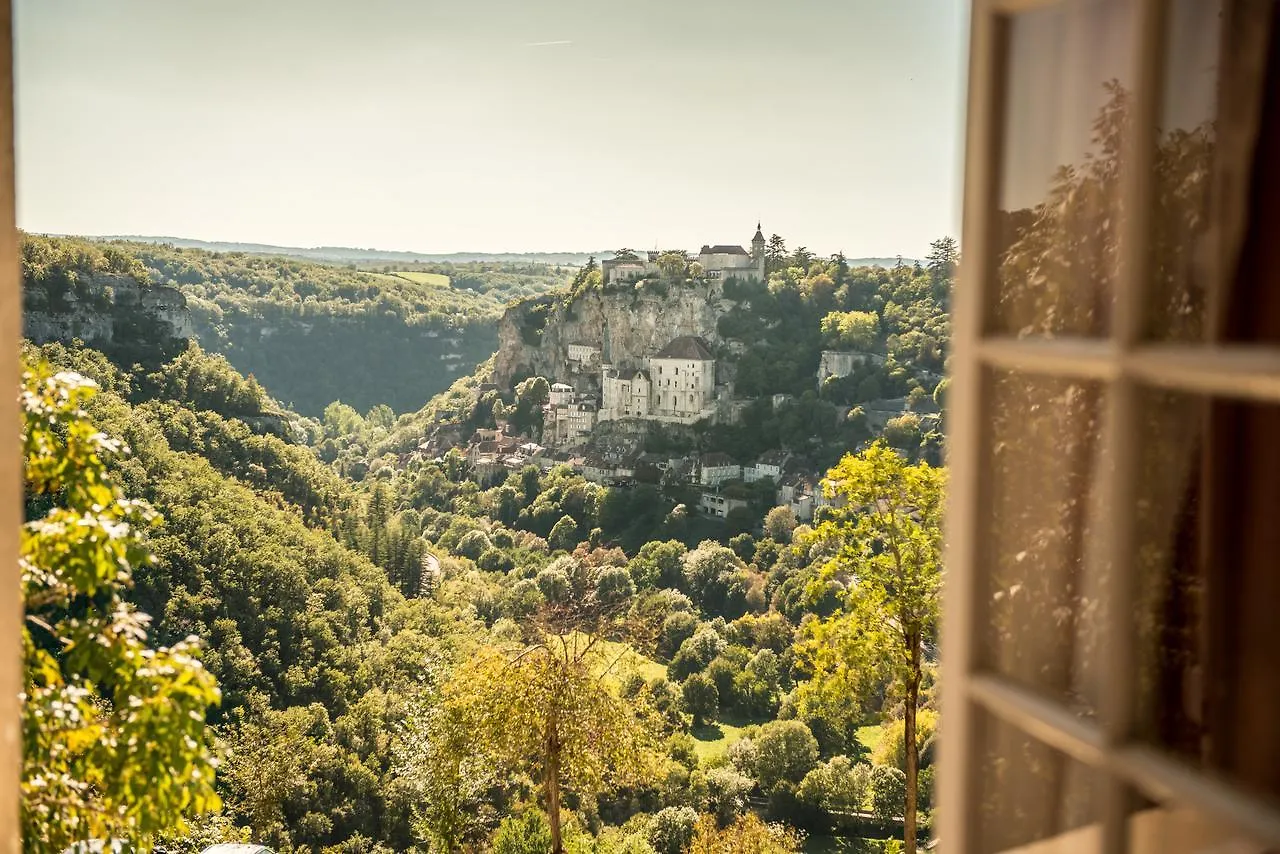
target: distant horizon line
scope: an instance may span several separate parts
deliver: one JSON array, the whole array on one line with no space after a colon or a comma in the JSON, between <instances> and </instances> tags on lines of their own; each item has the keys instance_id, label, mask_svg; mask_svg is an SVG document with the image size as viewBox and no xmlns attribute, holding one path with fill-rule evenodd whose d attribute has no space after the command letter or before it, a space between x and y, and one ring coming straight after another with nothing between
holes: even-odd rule
<instances>
[{"instance_id":1,"label":"distant horizon line","mask_svg":"<svg viewBox=\"0 0 1280 854\"><path fill-rule=\"evenodd\" d=\"M220 240L172 235L122 234L79 234L67 232L32 231L26 233L57 237L77 237L85 239L103 241L113 240L156 243L175 243L202 244L208 246L239 246L265 250L278 250L264 254L289 254L293 252L315 253L324 252L347 252L381 256L416 256L426 258L443 258L459 256L580 256L597 257L616 253L618 249L576 250L483 250L429 251L350 246L331 244L307 246L270 243L248 240ZM871 261L894 260L900 257L905 264L920 260L905 255L891 254L848 257L849 261ZM832 254L815 253L815 257L826 258ZM637 252L648 250L632 249Z\"/></svg>"}]
</instances>

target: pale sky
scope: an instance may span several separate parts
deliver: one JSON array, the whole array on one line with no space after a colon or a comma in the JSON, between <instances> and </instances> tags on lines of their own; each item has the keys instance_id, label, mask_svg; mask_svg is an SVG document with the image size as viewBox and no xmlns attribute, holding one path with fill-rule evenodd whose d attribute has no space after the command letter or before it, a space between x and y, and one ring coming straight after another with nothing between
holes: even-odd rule
<instances>
[{"instance_id":1,"label":"pale sky","mask_svg":"<svg viewBox=\"0 0 1280 854\"><path fill-rule=\"evenodd\" d=\"M967 0L229 0L16 0L19 226L32 231L86 234L145 234L303 246L334 245L422 251L557 251L746 244L756 224L821 253L923 256L931 239L958 234Z\"/></svg>"}]
</instances>

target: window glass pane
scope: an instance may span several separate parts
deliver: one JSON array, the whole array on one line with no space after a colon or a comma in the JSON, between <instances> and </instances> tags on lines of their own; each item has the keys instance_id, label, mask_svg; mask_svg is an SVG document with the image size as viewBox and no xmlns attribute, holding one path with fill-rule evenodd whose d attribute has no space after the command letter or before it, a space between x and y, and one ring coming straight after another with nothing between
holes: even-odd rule
<instances>
[{"instance_id":1,"label":"window glass pane","mask_svg":"<svg viewBox=\"0 0 1280 854\"><path fill-rule=\"evenodd\" d=\"M989 854L1029 845L1036 854L1089 854L1100 851L1099 823L1101 798L1098 772L1046 745L988 713L979 713L982 745L979 753L980 797L979 846L981 854Z\"/></svg>"},{"instance_id":2,"label":"window glass pane","mask_svg":"<svg viewBox=\"0 0 1280 854\"><path fill-rule=\"evenodd\" d=\"M985 582L986 619L979 616L978 625L984 625L983 664L1088 717L1098 706L1095 645L1102 618L1093 516L1103 389L1096 383L995 371L988 374L991 408L991 446L987 449L990 490L984 535L985 552L978 565Z\"/></svg>"},{"instance_id":3,"label":"window glass pane","mask_svg":"<svg viewBox=\"0 0 1280 854\"><path fill-rule=\"evenodd\" d=\"M1136 813L1129 819L1130 854L1199 854L1210 851L1230 852L1234 854L1261 854L1266 848L1228 825L1204 813L1188 807L1170 806L1143 810Z\"/></svg>"},{"instance_id":4,"label":"window glass pane","mask_svg":"<svg viewBox=\"0 0 1280 854\"><path fill-rule=\"evenodd\" d=\"M1102 336L1107 332L1116 276L1120 163L1129 98L1132 30L1130 2L1113 0L1066 0L1008 18L1003 146L996 222L998 270L993 304L989 307L988 328L1004 334Z\"/></svg>"},{"instance_id":5,"label":"window glass pane","mask_svg":"<svg viewBox=\"0 0 1280 854\"><path fill-rule=\"evenodd\" d=\"M1159 340L1201 340L1205 335L1207 296L1212 287L1212 251L1209 243L1210 195L1213 167L1222 12L1222 0L1176 0L1169 5L1164 93L1159 122L1153 188L1150 307L1147 320L1149 337Z\"/></svg>"},{"instance_id":6,"label":"window glass pane","mask_svg":"<svg viewBox=\"0 0 1280 854\"><path fill-rule=\"evenodd\" d=\"M1135 529L1137 585L1137 701L1139 732L1142 739L1168 747L1188 759L1199 759L1204 722L1202 681L1204 586L1200 565L1203 502L1202 461L1206 408L1197 398L1150 388L1140 395L1138 409L1142 414L1138 495L1136 504Z\"/></svg>"},{"instance_id":7,"label":"window glass pane","mask_svg":"<svg viewBox=\"0 0 1280 854\"><path fill-rule=\"evenodd\" d=\"M1137 717L1139 738L1264 796L1280 797L1280 727L1276 726L1276 710L1280 705L1280 644L1276 639L1276 615L1280 613L1280 527L1273 511L1280 503L1280 405L1213 399L1149 388L1141 393L1141 462L1137 508Z\"/></svg>"}]
</instances>

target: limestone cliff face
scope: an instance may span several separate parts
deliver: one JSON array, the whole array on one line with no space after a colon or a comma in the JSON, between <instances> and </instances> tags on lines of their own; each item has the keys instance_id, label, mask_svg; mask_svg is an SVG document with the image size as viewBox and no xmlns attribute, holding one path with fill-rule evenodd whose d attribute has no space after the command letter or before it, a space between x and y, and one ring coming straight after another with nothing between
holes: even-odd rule
<instances>
[{"instance_id":1,"label":"limestone cliff face","mask_svg":"<svg viewBox=\"0 0 1280 854\"><path fill-rule=\"evenodd\" d=\"M721 344L716 322L736 304L725 298L719 280L697 280L656 289L651 283L636 287L628 284L611 290L592 289L563 306L547 296L513 305L504 314L498 326L499 347L495 364L495 382L503 389L522 376L537 375L569 382L581 389L593 388L599 380L598 371L574 375L566 369L569 344L585 344L600 348L605 361L619 367L642 367L644 358L654 353L678 336L700 336L715 346Z\"/></svg>"},{"instance_id":2,"label":"limestone cliff face","mask_svg":"<svg viewBox=\"0 0 1280 854\"><path fill-rule=\"evenodd\" d=\"M42 286L27 282L24 294L24 336L37 343L78 339L101 349L123 348L128 350L154 348L167 352L179 343L193 336L192 320L184 295L175 288L140 284L136 279L125 275L101 274L83 278L70 287L63 283L50 283Z\"/></svg>"}]
</instances>

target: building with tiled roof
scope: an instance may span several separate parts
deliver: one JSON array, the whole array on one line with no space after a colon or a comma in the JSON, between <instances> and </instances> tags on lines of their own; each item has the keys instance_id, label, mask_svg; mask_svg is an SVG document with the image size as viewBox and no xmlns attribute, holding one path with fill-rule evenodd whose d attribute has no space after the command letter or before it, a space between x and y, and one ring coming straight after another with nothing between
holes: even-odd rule
<instances>
[{"instance_id":1,"label":"building with tiled roof","mask_svg":"<svg viewBox=\"0 0 1280 854\"><path fill-rule=\"evenodd\" d=\"M670 342L650 359L661 359L695 361L714 361L714 356L706 340L696 336L680 336Z\"/></svg>"},{"instance_id":2,"label":"building with tiled roof","mask_svg":"<svg viewBox=\"0 0 1280 854\"><path fill-rule=\"evenodd\" d=\"M736 463L726 454L719 452L712 452L702 456L699 461L699 484L715 487L726 481L739 479L742 475L742 467Z\"/></svg>"},{"instance_id":3,"label":"building with tiled roof","mask_svg":"<svg viewBox=\"0 0 1280 854\"><path fill-rule=\"evenodd\" d=\"M765 277L765 260L764 255L766 242L759 225L751 243L750 251L736 244L703 245L696 256L702 277L709 279L722 279L735 278L743 280L763 281ZM603 261L600 266L604 283L609 284L621 281L635 280L660 275L657 259L660 253L650 252L643 257L634 253Z\"/></svg>"},{"instance_id":4,"label":"building with tiled roof","mask_svg":"<svg viewBox=\"0 0 1280 854\"><path fill-rule=\"evenodd\" d=\"M707 341L696 336L678 336L647 360L647 370L630 369L624 370L607 365L602 370L602 398L599 421L635 418L687 424L709 417L714 413L716 360Z\"/></svg>"}]
</instances>

